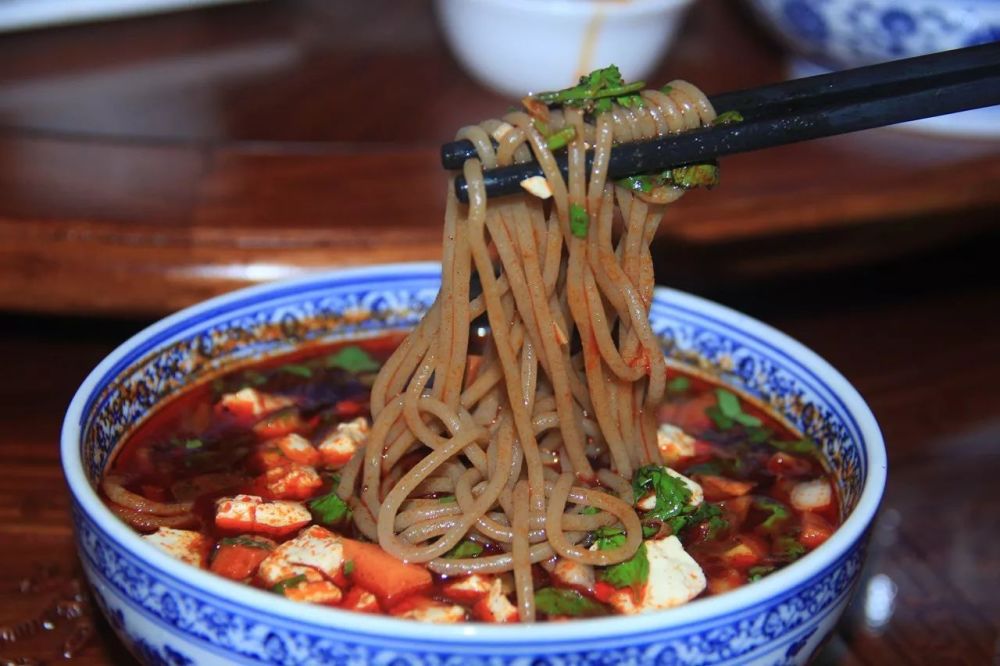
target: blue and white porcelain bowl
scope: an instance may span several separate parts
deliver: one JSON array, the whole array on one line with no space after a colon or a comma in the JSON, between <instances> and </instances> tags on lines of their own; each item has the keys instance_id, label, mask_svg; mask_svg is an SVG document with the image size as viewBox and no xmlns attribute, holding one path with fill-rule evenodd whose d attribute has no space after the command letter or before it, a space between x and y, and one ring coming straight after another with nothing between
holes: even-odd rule
<instances>
[{"instance_id":1,"label":"blue and white porcelain bowl","mask_svg":"<svg viewBox=\"0 0 1000 666\"><path fill-rule=\"evenodd\" d=\"M831 70L858 67L884 61L993 42L1000 40L1000 0L746 0L767 27L795 53L790 63L790 76L794 78L823 73ZM918 121L908 126L949 134L1000 136L1000 106Z\"/></svg>"},{"instance_id":2,"label":"blue and white porcelain bowl","mask_svg":"<svg viewBox=\"0 0 1000 666\"><path fill-rule=\"evenodd\" d=\"M802 345L758 321L696 297L664 288L657 291L650 318L668 356L681 363L692 363L773 405L793 423L821 443L835 472L846 521L825 544L789 567L739 590L660 613L541 625L431 625L295 603L230 581L176 561L144 541L105 507L94 488L117 443L164 400L234 361L279 353L305 341L353 339L412 327L438 290L440 268L434 264L400 264L334 272L234 292L182 311L146 329L115 350L87 378L72 401L61 432L63 464L74 501L73 513L80 557L98 603L121 638L141 660L150 664L348 664L461 666L523 664L804 664L831 631L857 583L865 556L867 534L887 480L885 449L876 421L859 395L837 371Z\"/></svg>"}]
</instances>

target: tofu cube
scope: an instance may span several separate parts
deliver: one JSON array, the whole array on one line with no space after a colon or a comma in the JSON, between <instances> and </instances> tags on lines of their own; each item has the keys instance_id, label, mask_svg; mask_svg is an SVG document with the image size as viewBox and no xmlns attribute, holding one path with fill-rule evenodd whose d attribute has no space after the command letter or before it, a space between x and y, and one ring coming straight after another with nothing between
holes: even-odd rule
<instances>
[{"instance_id":1,"label":"tofu cube","mask_svg":"<svg viewBox=\"0 0 1000 666\"><path fill-rule=\"evenodd\" d=\"M323 484L322 478L313 466L290 463L283 466L270 469L265 472L264 478L268 492L276 499L297 499L302 500L311 498L319 491Z\"/></svg>"},{"instance_id":2,"label":"tofu cube","mask_svg":"<svg viewBox=\"0 0 1000 666\"><path fill-rule=\"evenodd\" d=\"M228 530L282 536L292 533L310 522L312 517L307 508L299 502L279 500L266 501L256 495L238 495L231 498L221 498L217 500L215 522L218 527Z\"/></svg>"},{"instance_id":3,"label":"tofu cube","mask_svg":"<svg viewBox=\"0 0 1000 666\"><path fill-rule=\"evenodd\" d=\"M236 392L223 395L217 404L218 409L237 417L249 419L257 419L267 414L292 405L295 403L290 397L273 395L259 391L251 387L246 387Z\"/></svg>"},{"instance_id":4,"label":"tofu cube","mask_svg":"<svg viewBox=\"0 0 1000 666\"><path fill-rule=\"evenodd\" d=\"M466 612L462 606L446 604L426 597L418 597L414 596L393 609L392 614L400 618L439 624L448 624L465 622Z\"/></svg>"},{"instance_id":5,"label":"tofu cube","mask_svg":"<svg viewBox=\"0 0 1000 666\"><path fill-rule=\"evenodd\" d=\"M485 622L502 623L508 623L517 622L519 618L517 608L502 591L502 582L496 578L491 585L488 593L484 598L477 602L473 608L473 615L478 619Z\"/></svg>"},{"instance_id":6,"label":"tofu cube","mask_svg":"<svg viewBox=\"0 0 1000 666\"><path fill-rule=\"evenodd\" d=\"M550 571L550 575L563 586L575 588L592 593L596 584L594 567L563 558L558 558Z\"/></svg>"},{"instance_id":7,"label":"tofu cube","mask_svg":"<svg viewBox=\"0 0 1000 666\"><path fill-rule=\"evenodd\" d=\"M319 462L321 457L319 452L311 443L308 439L296 433L292 433L276 439L275 443L277 447L285 457L294 462L305 465L315 465Z\"/></svg>"},{"instance_id":8,"label":"tofu cube","mask_svg":"<svg viewBox=\"0 0 1000 666\"><path fill-rule=\"evenodd\" d=\"M343 597L342 591L332 582L325 580L319 581L307 581L294 586L291 586L284 590L284 596L290 600L309 603L330 605L339 603Z\"/></svg>"},{"instance_id":9,"label":"tofu cube","mask_svg":"<svg viewBox=\"0 0 1000 666\"><path fill-rule=\"evenodd\" d=\"M305 576L307 582L315 582L333 578L337 576L344 562L343 543L339 536L319 526L312 526L302 531L296 538L282 544L266 557L258 569L258 574L267 585L272 586L280 582L299 575Z\"/></svg>"},{"instance_id":10,"label":"tofu cube","mask_svg":"<svg viewBox=\"0 0 1000 666\"><path fill-rule=\"evenodd\" d=\"M826 507L832 503L833 499L832 489L826 479L820 478L809 481L797 483L790 492L790 501L793 507L801 511L815 511Z\"/></svg>"},{"instance_id":11,"label":"tofu cube","mask_svg":"<svg viewBox=\"0 0 1000 666\"><path fill-rule=\"evenodd\" d=\"M678 427L668 423L662 423L657 430L657 444L664 462L668 464L672 464L683 458L695 455L695 439Z\"/></svg>"},{"instance_id":12,"label":"tofu cube","mask_svg":"<svg viewBox=\"0 0 1000 666\"><path fill-rule=\"evenodd\" d=\"M489 593L493 581L500 582L495 576L483 574L472 574L447 582L442 589L444 595L451 599L458 601L474 602L484 597Z\"/></svg>"},{"instance_id":13,"label":"tofu cube","mask_svg":"<svg viewBox=\"0 0 1000 666\"><path fill-rule=\"evenodd\" d=\"M636 600L630 589L617 590L608 601L620 614L634 614L666 609L681 605L698 596L705 588L707 584L706 577L698 564L683 548L677 536L670 536L663 539L646 541L646 549L649 562L649 579Z\"/></svg>"},{"instance_id":14,"label":"tofu cube","mask_svg":"<svg viewBox=\"0 0 1000 666\"><path fill-rule=\"evenodd\" d=\"M328 467L339 468L347 464L360 446L366 443L370 425L365 417L358 417L353 420L341 423L321 441L318 447L323 463Z\"/></svg>"},{"instance_id":15,"label":"tofu cube","mask_svg":"<svg viewBox=\"0 0 1000 666\"><path fill-rule=\"evenodd\" d=\"M211 543L208 538L198 532L164 527L160 527L155 533L144 535L140 537L152 544L172 557L195 567L203 568L205 564Z\"/></svg>"}]
</instances>

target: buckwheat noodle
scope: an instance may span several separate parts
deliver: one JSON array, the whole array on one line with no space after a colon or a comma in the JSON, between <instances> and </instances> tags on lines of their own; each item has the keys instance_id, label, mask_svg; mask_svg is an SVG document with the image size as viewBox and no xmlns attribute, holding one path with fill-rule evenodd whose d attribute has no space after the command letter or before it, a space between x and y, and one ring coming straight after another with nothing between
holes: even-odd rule
<instances>
[{"instance_id":1,"label":"buckwheat noodle","mask_svg":"<svg viewBox=\"0 0 1000 666\"><path fill-rule=\"evenodd\" d=\"M621 107L589 117L577 108L552 109L547 124L555 131L572 126L576 134L567 147L570 169L564 181L545 139L524 111L459 130L457 137L472 140L479 156L464 163L470 203L459 203L449 182L444 229L442 285L435 304L382 368L370 394L373 425L367 444L343 471L337 493L351 504L357 529L401 560L423 563L443 575L512 571L520 620L531 621L535 613L530 565L559 556L590 565L609 565L629 559L642 541L641 525L632 505L631 476L640 465L662 462L656 443L655 410L665 391L665 361L647 319L653 291L653 269L649 247L666 207L683 192L671 187L651 198L606 181L612 144L683 131L713 122L716 114L706 97L691 84L675 80L663 91L643 90L641 107ZM548 202L527 194L487 201L481 172L532 157L541 165L552 196ZM616 549L593 551L578 545L587 532L609 524L624 527L627 542ZM469 323L485 311L492 331L481 354L469 354ZM442 557L465 538L488 545L480 557L460 559ZM572 205L583 206L590 220L585 239L573 234L569 220ZM470 278L477 273L483 293L470 299ZM593 169L585 171L586 149L594 148Z\"/></svg>"}]
</instances>

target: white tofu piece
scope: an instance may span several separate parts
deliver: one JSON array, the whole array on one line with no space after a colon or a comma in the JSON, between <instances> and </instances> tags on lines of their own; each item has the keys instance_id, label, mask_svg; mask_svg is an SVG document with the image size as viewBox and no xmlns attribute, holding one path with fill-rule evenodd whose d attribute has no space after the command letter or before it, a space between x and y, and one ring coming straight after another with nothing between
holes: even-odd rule
<instances>
[{"instance_id":1,"label":"white tofu piece","mask_svg":"<svg viewBox=\"0 0 1000 666\"><path fill-rule=\"evenodd\" d=\"M296 586L288 588L284 592L284 596L289 599L301 602L319 604L334 604L340 602L343 597L342 591L334 583L324 580L313 582L306 582Z\"/></svg>"},{"instance_id":2,"label":"white tofu piece","mask_svg":"<svg viewBox=\"0 0 1000 666\"><path fill-rule=\"evenodd\" d=\"M291 433L277 439L275 443L282 452L287 456L291 458L296 459L300 462L307 462L302 458L312 458L311 462L315 462L318 457L316 450L308 439L296 433Z\"/></svg>"},{"instance_id":3,"label":"white tofu piece","mask_svg":"<svg viewBox=\"0 0 1000 666\"><path fill-rule=\"evenodd\" d=\"M343 542L340 536L322 527L315 525L302 531L295 538L280 545L269 557L280 557L292 564L308 566L317 570L329 578L335 577L340 570L344 562Z\"/></svg>"},{"instance_id":4,"label":"white tofu piece","mask_svg":"<svg viewBox=\"0 0 1000 666\"><path fill-rule=\"evenodd\" d=\"M311 513L301 502L282 500L263 500L260 496L248 495L237 495L231 498L221 498L217 500L215 521L218 526L227 529L236 529L260 533L274 534L287 533L304 525L311 521Z\"/></svg>"},{"instance_id":5,"label":"white tofu piece","mask_svg":"<svg viewBox=\"0 0 1000 666\"><path fill-rule=\"evenodd\" d=\"M465 621L466 615L465 609L461 606L445 604L437 602L429 602L429 603L410 609L396 617L424 622L443 624L460 623Z\"/></svg>"},{"instance_id":6,"label":"white tofu piece","mask_svg":"<svg viewBox=\"0 0 1000 666\"><path fill-rule=\"evenodd\" d=\"M341 467L349 461L359 447L366 443L369 430L369 423L365 417L358 417L351 421L341 423L319 443L318 448L323 460L328 466Z\"/></svg>"},{"instance_id":7,"label":"white tofu piece","mask_svg":"<svg viewBox=\"0 0 1000 666\"><path fill-rule=\"evenodd\" d=\"M686 552L676 536L670 536L663 539L646 541L647 556L649 561L649 579L636 603L629 589L618 590L610 599L610 603L622 614L635 614L671 608L681 605L695 598L705 589L707 582L704 574L697 562Z\"/></svg>"},{"instance_id":8,"label":"white tofu piece","mask_svg":"<svg viewBox=\"0 0 1000 666\"><path fill-rule=\"evenodd\" d=\"M494 581L499 582L499 580L494 576L486 574L472 574L452 581L443 586L442 590L444 594L450 598L458 600L476 600L488 594Z\"/></svg>"},{"instance_id":9,"label":"white tofu piece","mask_svg":"<svg viewBox=\"0 0 1000 666\"><path fill-rule=\"evenodd\" d=\"M812 511L828 506L833 500L832 489L826 479L819 478L809 481L797 483L790 492L790 501L793 507L801 511Z\"/></svg>"},{"instance_id":10,"label":"white tofu piece","mask_svg":"<svg viewBox=\"0 0 1000 666\"><path fill-rule=\"evenodd\" d=\"M476 604L475 613L481 620L498 623L516 622L519 618L517 608L502 591L502 584L499 579L495 579L492 584L486 597Z\"/></svg>"},{"instance_id":11,"label":"white tofu piece","mask_svg":"<svg viewBox=\"0 0 1000 666\"><path fill-rule=\"evenodd\" d=\"M657 430L657 444L663 459L667 464L672 464L681 459L695 455L695 439L678 427L668 423L662 423Z\"/></svg>"},{"instance_id":12,"label":"white tofu piece","mask_svg":"<svg viewBox=\"0 0 1000 666\"><path fill-rule=\"evenodd\" d=\"M266 475L267 489L275 497L287 499L304 499L310 497L321 488L323 481L316 469L310 465L301 465L294 462L288 465L267 470Z\"/></svg>"},{"instance_id":13,"label":"white tofu piece","mask_svg":"<svg viewBox=\"0 0 1000 666\"><path fill-rule=\"evenodd\" d=\"M235 414L259 417L294 404L293 400L286 396L277 396L261 392L251 387L246 387L234 393L223 395L218 404L223 409Z\"/></svg>"},{"instance_id":14,"label":"white tofu piece","mask_svg":"<svg viewBox=\"0 0 1000 666\"><path fill-rule=\"evenodd\" d=\"M141 537L174 558L192 566L203 568L206 560L208 550L211 544L205 536L197 532L166 527L161 527L154 533L145 535Z\"/></svg>"},{"instance_id":15,"label":"white tofu piece","mask_svg":"<svg viewBox=\"0 0 1000 666\"><path fill-rule=\"evenodd\" d=\"M594 567L563 558L558 558L550 572L553 577L564 586L573 587L592 592L595 585L595 574Z\"/></svg>"},{"instance_id":16,"label":"white tofu piece","mask_svg":"<svg viewBox=\"0 0 1000 666\"><path fill-rule=\"evenodd\" d=\"M550 186L544 176L533 176L520 182L520 186L529 193L541 199L549 199L553 194Z\"/></svg>"},{"instance_id":17,"label":"white tofu piece","mask_svg":"<svg viewBox=\"0 0 1000 666\"><path fill-rule=\"evenodd\" d=\"M671 477L680 479L690 491L689 505L696 507L704 501L704 492L700 484L668 467L663 467ZM649 511L655 508L656 499L655 492L651 491L638 500L636 504L637 508L644 511Z\"/></svg>"}]
</instances>

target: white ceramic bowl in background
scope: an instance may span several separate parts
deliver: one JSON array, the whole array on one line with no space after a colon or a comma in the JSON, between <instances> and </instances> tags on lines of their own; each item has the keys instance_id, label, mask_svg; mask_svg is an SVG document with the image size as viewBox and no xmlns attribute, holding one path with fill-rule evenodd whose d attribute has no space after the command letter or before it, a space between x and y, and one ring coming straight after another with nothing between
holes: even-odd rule
<instances>
[{"instance_id":1,"label":"white ceramic bowl in background","mask_svg":"<svg viewBox=\"0 0 1000 666\"><path fill-rule=\"evenodd\" d=\"M916 56L1000 40L1000 0L745 0L766 27L790 49L789 75L793 78L815 75L838 69L858 67L894 59ZM1000 136L1000 106L907 123L907 127L955 135Z\"/></svg>"},{"instance_id":2,"label":"white ceramic bowl in background","mask_svg":"<svg viewBox=\"0 0 1000 666\"><path fill-rule=\"evenodd\" d=\"M558 89L575 84L581 75L610 64L617 64L627 82L644 79L662 58L692 0L548 0L435 0L438 19L453 53L467 72L483 84L507 96L520 97L527 93Z\"/></svg>"},{"instance_id":3,"label":"white ceramic bowl in background","mask_svg":"<svg viewBox=\"0 0 1000 666\"><path fill-rule=\"evenodd\" d=\"M649 319L667 354L678 362L690 362L771 405L823 446L836 479L845 522L821 547L773 575L737 590L660 613L536 625L432 625L297 603L181 563L144 541L105 506L94 489L118 442L164 401L234 362L287 351L304 342L343 340L410 328L431 303L440 285L440 266L433 264L398 264L339 271L237 291L184 310L144 330L112 352L87 378L71 402L62 430L61 454L72 497L78 552L96 600L119 636L145 664L336 664L422 666L604 666L618 664L795 666L805 664L835 625L861 575L869 529L886 483L886 454L878 426L861 397L835 369L800 344L760 322L695 296L658 288Z\"/></svg>"}]
</instances>

